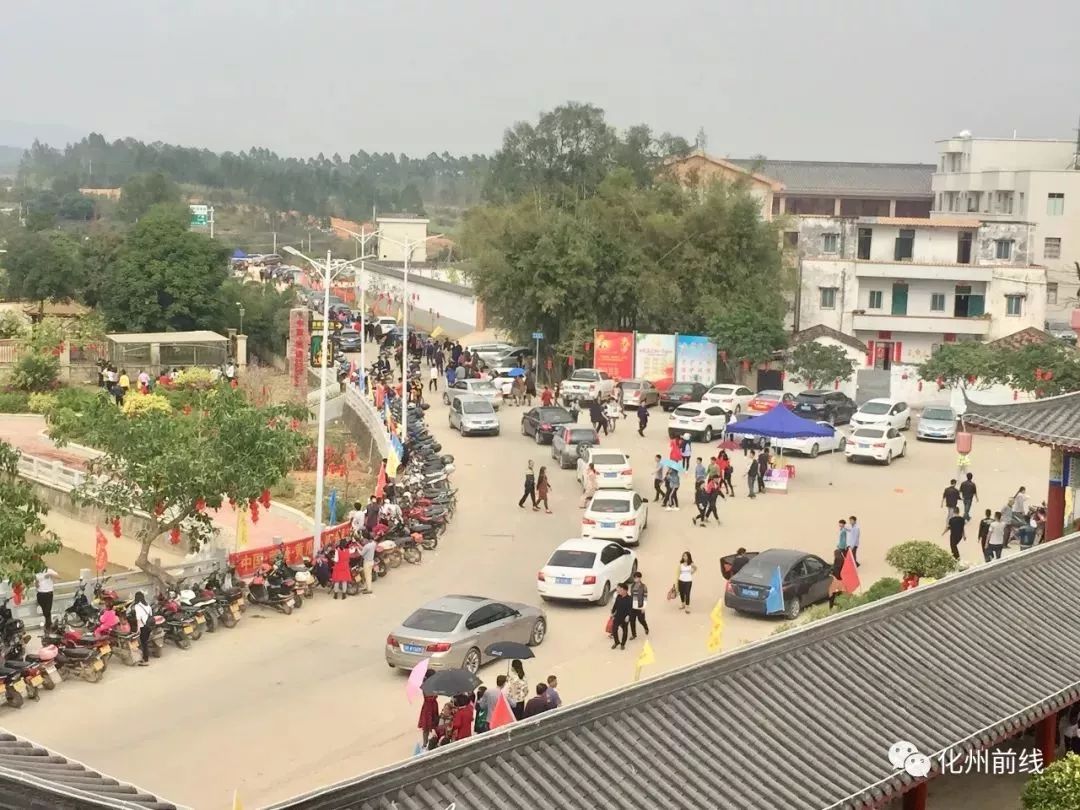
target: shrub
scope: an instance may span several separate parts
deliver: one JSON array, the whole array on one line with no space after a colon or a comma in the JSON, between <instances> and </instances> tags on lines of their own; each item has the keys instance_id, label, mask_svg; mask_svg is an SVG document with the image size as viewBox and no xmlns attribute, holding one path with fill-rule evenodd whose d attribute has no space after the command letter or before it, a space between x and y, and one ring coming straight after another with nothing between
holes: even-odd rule
<instances>
[{"instance_id":1,"label":"shrub","mask_svg":"<svg viewBox=\"0 0 1080 810\"><path fill-rule=\"evenodd\" d=\"M1022 803L1025 810L1080 810L1080 757L1072 753L1068 753L1045 768L1041 773L1035 774L1026 783L1022 795Z\"/></svg>"},{"instance_id":2,"label":"shrub","mask_svg":"<svg viewBox=\"0 0 1080 810\"><path fill-rule=\"evenodd\" d=\"M26 352L16 362L11 373L11 382L12 386L22 391L35 392L47 391L56 386L60 368L59 358L50 354L35 352Z\"/></svg>"},{"instance_id":3,"label":"shrub","mask_svg":"<svg viewBox=\"0 0 1080 810\"><path fill-rule=\"evenodd\" d=\"M885 560L902 574L913 573L921 578L928 577L939 579L956 569L957 563L949 552L930 541L914 540L894 546L888 552Z\"/></svg>"},{"instance_id":4,"label":"shrub","mask_svg":"<svg viewBox=\"0 0 1080 810\"><path fill-rule=\"evenodd\" d=\"M96 398L109 395L102 388L85 386L62 387L55 392L56 406L60 408L66 408L76 412L83 412Z\"/></svg>"},{"instance_id":5,"label":"shrub","mask_svg":"<svg viewBox=\"0 0 1080 810\"><path fill-rule=\"evenodd\" d=\"M872 602L900 593L902 588L900 580L893 578L883 578L874 583L865 593L866 602Z\"/></svg>"},{"instance_id":6,"label":"shrub","mask_svg":"<svg viewBox=\"0 0 1080 810\"><path fill-rule=\"evenodd\" d=\"M12 391L0 392L0 413L26 413L29 411L28 404L28 395L22 392Z\"/></svg>"},{"instance_id":7,"label":"shrub","mask_svg":"<svg viewBox=\"0 0 1080 810\"><path fill-rule=\"evenodd\" d=\"M215 382L210 370L196 367L191 367L183 370L178 373L174 381L174 386L180 389L192 389L201 390L210 388L214 386Z\"/></svg>"},{"instance_id":8,"label":"shrub","mask_svg":"<svg viewBox=\"0 0 1080 810\"><path fill-rule=\"evenodd\" d=\"M10 310L6 310L0 313L0 339L16 339L25 337L29 332L29 324L26 318L15 311Z\"/></svg>"},{"instance_id":9,"label":"shrub","mask_svg":"<svg viewBox=\"0 0 1080 810\"><path fill-rule=\"evenodd\" d=\"M28 408L31 413L46 415L52 412L57 407L57 399L56 395L47 393L34 393L29 395L28 400Z\"/></svg>"},{"instance_id":10,"label":"shrub","mask_svg":"<svg viewBox=\"0 0 1080 810\"><path fill-rule=\"evenodd\" d=\"M140 394L133 391L125 396L122 411L125 416L133 417L150 413L169 413L172 409L170 402L166 397L156 394Z\"/></svg>"}]
</instances>

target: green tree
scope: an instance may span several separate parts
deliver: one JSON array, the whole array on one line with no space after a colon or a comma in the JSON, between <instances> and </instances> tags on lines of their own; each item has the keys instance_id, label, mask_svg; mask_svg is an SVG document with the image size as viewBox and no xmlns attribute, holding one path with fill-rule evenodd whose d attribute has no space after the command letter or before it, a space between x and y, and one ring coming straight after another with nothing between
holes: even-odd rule
<instances>
[{"instance_id":1,"label":"green tree","mask_svg":"<svg viewBox=\"0 0 1080 810\"><path fill-rule=\"evenodd\" d=\"M64 219L76 221L86 221L92 219L95 211L94 202L91 198L76 191L64 194L59 203L58 216Z\"/></svg>"},{"instance_id":2,"label":"green tree","mask_svg":"<svg viewBox=\"0 0 1080 810\"><path fill-rule=\"evenodd\" d=\"M752 363L768 361L786 347L788 338L783 326L782 318L775 313L733 305L721 312L713 322L711 332L720 350L726 352L729 363L745 361Z\"/></svg>"},{"instance_id":3,"label":"green tree","mask_svg":"<svg viewBox=\"0 0 1080 810\"><path fill-rule=\"evenodd\" d=\"M957 562L948 551L931 541L913 540L891 547L887 553L885 561L903 575L914 574L920 577L940 578L957 569Z\"/></svg>"},{"instance_id":4,"label":"green tree","mask_svg":"<svg viewBox=\"0 0 1080 810\"><path fill-rule=\"evenodd\" d=\"M1039 773L1032 775L1025 786L1021 797L1024 810L1080 810L1080 756L1070 752L1047 766Z\"/></svg>"},{"instance_id":5,"label":"green tree","mask_svg":"<svg viewBox=\"0 0 1080 810\"><path fill-rule=\"evenodd\" d=\"M102 293L124 241L123 235L116 231L100 229L91 229L80 246L81 259L83 270L82 285L78 293L79 301L90 307L96 307L102 302Z\"/></svg>"},{"instance_id":6,"label":"green tree","mask_svg":"<svg viewBox=\"0 0 1080 810\"><path fill-rule=\"evenodd\" d=\"M141 544L136 566L162 583L169 580L167 574L148 559L153 544L174 529L182 529L196 549L216 533L210 517L201 506L218 509L227 501L246 503L258 499L263 491L278 483L296 465L309 441L293 422L306 413L288 405L256 407L239 391L221 385L211 389L182 392L187 407L169 412L143 408L127 416L102 396L87 402L77 416L72 412L56 414L50 431L59 443L77 439L105 452L92 464L94 477L72 492L77 501L96 506L110 516L126 516L138 510L151 516L135 538Z\"/></svg>"},{"instance_id":7,"label":"green tree","mask_svg":"<svg viewBox=\"0 0 1080 810\"><path fill-rule=\"evenodd\" d=\"M46 529L43 517L48 513L48 506L18 474L19 452L5 442L0 441L0 580L6 580L12 584L31 585L36 574L45 568L44 556L58 552L61 546L54 533Z\"/></svg>"},{"instance_id":8,"label":"green tree","mask_svg":"<svg viewBox=\"0 0 1080 810\"><path fill-rule=\"evenodd\" d=\"M273 355L283 356L288 335L289 313L295 304L294 292L288 289L280 292L270 285L260 284L246 284L234 279L229 279L222 285L218 313L210 327L224 334L228 328L239 328L239 304L244 307L243 328L248 338L248 353L268 363Z\"/></svg>"},{"instance_id":9,"label":"green tree","mask_svg":"<svg viewBox=\"0 0 1080 810\"><path fill-rule=\"evenodd\" d=\"M155 206L146 213L127 236L112 262L101 292L101 307L110 328L132 332L176 330L180 331L209 328L220 313L220 290L226 276L228 249L219 242L189 230L186 209L174 206Z\"/></svg>"},{"instance_id":10,"label":"green tree","mask_svg":"<svg viewBox=\"0 0 1080 810\"><path fill-rule=\"evenodd\" d=\"M840 346L828 345L812 340L800 343L791 349L787 357L786 366L796 379L812 389L835 380L848 381L853 373L855 363Z\"/></svg>"},{"instance_id":11,"label":"green tree","mask_svg":"<svg viewBox=\"0 0 1080 810\"><path fill-rule=\"evenodd\" d=\"M83 274L78 245L72 238L61 232L36 232L29 231L18 234L9 241L3 263L6 273L6 294L12 297L38 303L39 315L43 315L46 301L58 302L71 300L82 285Z\"/></svg>"},{"instance_id":12,"label":"green tree","mask_svg":"<svg viewBox=\"0 0 1080 810\"><path fill-rule=\"evenodd\" d=\"M147 213L153 206L161 204L177 204L180 199L179 190L173 181L161 171L133 176L122 185L120 202L117 208L118 217L129 222L134 222Z\"/></svg>"},{"instance_id":13,"label":"green tree","mask_svg":"<svg viewBox=\"0 0 1080 810\"><path fill-rule=\"evenodd\" d=\"M1003 351L989 348L988 344L972 341L965 341L943 345L927 360L918 366L918 375L922 380L936 382L944 387L977 388L985 388L999 381L1004 372Z\"/></svg>"}]
</instances>

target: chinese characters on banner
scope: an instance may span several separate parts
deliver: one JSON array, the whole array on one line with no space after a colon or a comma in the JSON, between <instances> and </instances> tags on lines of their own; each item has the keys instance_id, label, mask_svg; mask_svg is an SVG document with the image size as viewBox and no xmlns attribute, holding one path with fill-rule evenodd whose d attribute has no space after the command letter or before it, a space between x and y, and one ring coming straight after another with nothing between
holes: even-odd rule
<instances>
[{"instance_id":1,"label":"chinese characters on banner","mask_svg":"<svg viewBox=\"0 0 1080 810\"><path fill-rule=\"evenodd\" d=\"M284 551L286 562L290 565L302 563L305 556L310 557L313 552L313 536L309 536L275 546L261 547L233 553L229 555L229 563L235 567L237 576L244 577L251 577L261 564L271 562L280 549ZM335 544L349 535L351 531L351 522L347 522L331 527L323 531L321 545Z\"/></svg>"},{"instance_id":2,"label":"chinese characters on banner","mask_svg":"<svg viewBox=\"0 0 1080 810\"><path fill-rule=\"evenodd\" d=\"M593 364L595 368L606 373L614 379L619 380L631 379L634 375L634 334L629 332L611 332L595 331L594 336L594 355Z\"/></svg>"},{"instance_id":3,"label":"chinese characters on banner","mask_svg":"<svg viewBox=\"0 0 1080 810\"><path fill-rule=\"evenodd\" d=\"M291 379L292 385L302 393L306 393L307 387L307 370L309 359L308 311L302 308L295 308L290 311L289 352Z\"/></svg>"},{"instance_id":4,"label":"chinese characters on banner","mask_svg":"<svg viewBox=\"0 0 1080 810\"><path fill-rule=\"evenodd\" d=\"M646 334L638 333L636 337L635 356L635 377L650 381L661 391L667 391L675 381L676 337L672 334Z\"/></svg>"},{"instance_id":5,"label":"chinese characters on banner","mask_svg":"<svg viewBox=\"0 0 1080 810\"><path fill-rule=\"evenodd\" d=\"M705 336L680 335L677 337L676 354L676 366L675 381L680 382L699 382L711 387L716 381L717 363L717 346Z\"/></svg>"}]
</instances>

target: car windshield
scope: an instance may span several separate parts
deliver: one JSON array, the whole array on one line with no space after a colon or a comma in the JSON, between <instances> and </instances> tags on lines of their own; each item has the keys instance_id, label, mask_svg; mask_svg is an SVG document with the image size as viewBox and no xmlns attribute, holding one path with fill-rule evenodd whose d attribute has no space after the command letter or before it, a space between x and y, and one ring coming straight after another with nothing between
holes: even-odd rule
<instances>
[{"instance_id":1,"label":"car windshield","mask_svg":"<svg viewBox=\"0 0 1080 810\"><path fill-rule=\"evenodd\" d=\"M882 415L887 414L890 410L891 406L889 403L881 402L867 402L860 408L860 412L864 414L877 415Z\"/></svg>"},{"instance_id":2,"label":"car windshield","mask_svg":"<svg viewBox=\"0 0 1080 810\"><path fill-rule=\"evenodd\" d=\"M493 392L496 390L493 384L488 381L476 381L470 383L470 388L475 391L484 392Z\"/></svg>"},{"instance_id":3,"label":"car windshield","mask_svg":"<svg viewBox=\"0 0 1080 810\"><path fill-rule=\"evenodd\" d=\"M591 459L592 463L596 465L621 465L625 464L625 457L620 454L602 453L600 454L592 454Z\"/></svg>"},{"instance_id":4,"label":"car windshield","mask_svg":"<svg viewBox=\"0 0 1080 810\"><path fill-rule=\"evenodd\" d=\"M625 390L637 390L642 387L641 383L633 382L622 382L621 387Z\"/></svg>"},{"instance_id":5,"label":"car windshield","mask_svg":"<svg viewBox=\"0 0 1080 810\"><path fill-rule=\"evenodd\" d=\"M463 412L469 414L493 414L494 412L490 403L486 402L481 402L467 401L462 403Z\"/></svg>"},{"instance_id":6,"label":"car windshield","mask_svg":"<svg viewBox=\"0 0 1080 810\"><path fill-rule=\"evenodd\" d=\"M597 555L593 552L577 550L559 549L554 552L549 561L548 565L557 567L591 569L593 566Z\"/></svg>"},{"instance_id":7,"label":"car windshield","mask_svg":"<svg viewBox=\"0 0 1080 810\"><path fill-rule=\"evenodd\" d=\"M445 611L422 608L416 611L403 622L403 627L418 631L447 633L452 632L458 625L462 617L461 614Z\"/></svg>"},{"instance_id":8,"label":"car windshield","mask_svg":"<svg viewBox=\"0 0 1080 810\"><path fill-rule=\"evenodd\" d=\"M853 436L857 438L868 438L879 439L884 436L884 431L879 429L870 429L862 428L854 431Z\"/></svg>"},{"instance_id":9,"label":"car windshield","mask_svg":"<svg viewBox=\"0 0 1080 810\"><path fill-rule=\"evenodd\" d=\"M822 402L825 397L823 394L814 394L800 393L797 398L798 402L818 403Z\"/></svg>"},{"instance_id":10,"label":"car windshield","mask_svg":"<svg viewBox=\"0 0 1080 810\"><path fill-rule=\"evenodd\" d=\"M561 408L551 408L547 409L540 409L537 413L537 418L542 422L549 423L563 423L572 421L569 412Z\"/></svg>"},{"instance_id":11,"label":"car windshield","mask_svg":"<svg viewBox=\"0 0 1080 810\"><path fill-rule=\"evenodd\" d=\"M569 442L573 444L588 443L596 443L597 435L592 429L574 429L569 432Z\"/></svg>"},{"instance_id":12,"label":"car windshield","mask_svg":"<svg viewBox=\"0 0 1080 810\"><path fill-rule=\"evenodd\" d=\"M592 371L576 371L571 375L570 380L575 381L595 381L599 379L599 375L598 372Z\"/></svg>"},{"instance_id":13,"label":"car windshield","mask_svg":"<svg viewBox=\"0 0 1080 810\"><path fill-rule=\"evenodd\" d=\"M630 510L630 505L628 501L624 500L616 500L608 499L602 500L594 498L589 507L589 511L597 513L628 513Z\"/></svg>"},{"instance_id":14,"label":"car windshield","mask_svg":"<svg viewBox=\"0 0 1080 810\"><path fill-rule=\"evenodd\" d=\"M769 401L774 400L778 401L781 397L781 392L776 392L767 391L763 392L759 392L756 396L756 398Z\"/></svg>"},{"instance_id":15,"label":"car windshield","mask_svg":"<svg viewBox=\"0 0 1080 810\"><path fill-rule=\"evenodd\" d=\"M712 395L729 396L733 394L735 389L729 386L718 386L711 389L708 393Z\"/></svg>"},{"instance_id":16,"label":"car windshield","mask_svg":"<svg viewBox=\"0 0 1080 810\"><path fill-rule=\"evenodd\" d=\"M679 407L674 412L675 415L685 417L694 417L699 416L701 412L696 408Z\"/></svg>"},{"instance_id":17,"label":"car windshield","mask_svg":"<svg viewBox=\"0 0 1080 810\"><path fill-rule=\"evenodd\" d=\"M927 420L952 421L955 419L954 413L951 409L945 408L926 408L923 412L922 417Z\"/></svg>"}]
</instances>

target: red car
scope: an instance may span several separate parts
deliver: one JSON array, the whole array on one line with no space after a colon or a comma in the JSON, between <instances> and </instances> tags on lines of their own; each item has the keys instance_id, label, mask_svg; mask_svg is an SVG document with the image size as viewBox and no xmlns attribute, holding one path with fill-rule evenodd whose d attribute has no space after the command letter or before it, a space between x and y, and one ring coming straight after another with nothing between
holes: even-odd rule
<instances>
[{"instance_id":1,"label":"red car","mask_svg":"<svg viewBox=\"0 0 1080 810\"><path fill-rule=\"evenodd\" d=\"M748 410L758 413L767 412L781 402L790 410L794 409L795 401L795 397L793 394L784 392L779 390L764 390L758 392L748 404Z\"/></svg>"}]
</instances>

